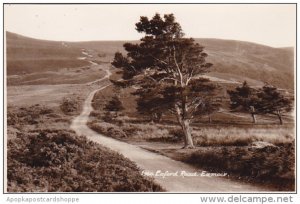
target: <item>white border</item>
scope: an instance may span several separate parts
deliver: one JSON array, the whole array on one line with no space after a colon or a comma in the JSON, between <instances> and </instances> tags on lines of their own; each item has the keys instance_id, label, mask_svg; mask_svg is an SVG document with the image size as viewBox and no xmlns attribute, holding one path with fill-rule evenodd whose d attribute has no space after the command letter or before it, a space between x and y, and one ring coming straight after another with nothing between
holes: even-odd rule
<instances>
[{"instance_id":1,"label":"white border","mask_svg":"<svg viewBox=\"0 0 300 204\"><path fill-rule=\"evenodd\" d=\"M137 203L141 204L166 203L179 204L188 203L190 204L195 203L200 204L200 196L204 196L208 194L49 194L45 195L37 194L17 194L3 194L3 187L1 182L0 187L0 203L10 203L6 201L8 197L13 198L28 197L26 198L33 197L38 198L42 196L43 197L53 198L54 196L71 197L77 197L80 199L80 203L124 203ZM300 0L296 1L283 1L274 0L256 1L247 1L243 2L235 0L227 1L223 0L215 1L214 0L208 1L190 0L185 2L177 0L169 1L146 0L144 1L125 1L114 1L116 0L108 1L101 1L89 0L85 1L71 0L57 1L59 0L48 1L40 1L36 0L26 1L22 0L8 1L4 0L3 3L296 3L300 2ZM294 203L300 202L299 194L268 194L265 196L271 196L276 197L281 195L286 196L293 196ZM1 144L0 156L1 160L0 166L2 167L3 149ZM3 181L3 168L0 168L0 182ZM3 129L3 119L1 116L0 122L1 128L1 132ZM1 94L0 106L3 107L3 95ZM3 112L3 108L0 108L0 112L2 116L7 114ZM221 194L221 196L230 197L232 194ZM3 15L1 15L1 23L3 29ZM219 194L211 194L208 196L220 196ZM3 90L3 81L0 82L1 86L1 90ZM1 72L1 80L3 79L3 72ZM246 194L250 196L252 195L257 196L257 194ZM297 169L297 174L299 178L299 169ZM3 38L3 32L1 32L1 39ZM1 56L3 56L3 51L1 48ZM299 90L296 88L297 94L299 94ZM299 142L297 139L297 145L299 148ZM297 116L299 113L299 109L297 109ZM297 16L297 22L299 22L298 15ZM297 77L299 77L299 73L298 71ZM299 122L297 120L297 128ZM2 141L3 134L0 140ZM238 193L233 195L238 196ZM297 163L299 162L297 156ZM262 196L265 194L258 194ZM299 52L297 58L297 60L299 56ZM299 105L297 100L297 105ZM2 46L3 47L2 39ZM3 4L2 7L3 10Z\"/></svg>"}]
</instances>

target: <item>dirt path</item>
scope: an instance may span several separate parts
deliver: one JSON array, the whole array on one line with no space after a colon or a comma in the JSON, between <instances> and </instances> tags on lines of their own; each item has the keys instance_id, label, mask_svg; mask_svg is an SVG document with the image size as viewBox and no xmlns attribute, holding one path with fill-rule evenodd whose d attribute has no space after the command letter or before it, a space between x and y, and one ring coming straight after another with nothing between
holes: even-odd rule
<instances>
[{"instance_id":1,"label":"dirt path","mask_svg":"<svg viewBox=\"0 0 300 204\"><path fill-rule=\"evenodd\" d=\"M90 129L86 124L88 120L90 112L93 110L91 103L93 97L96 92L105 88L110 85L107 85L91 92L85 101L82 113L72 121L71 127L78 135L86 135L91 140L105 146L122 154L134 162L143 170L147 171L147 172L156 174L157 171L174 173L178 172L177 177L176 175L163 177L162 175L154 177L155 181L165 188L167 191L176 192L250 192L254 192L269 191L266 189L248 184L233 181L222 177L194 176L188 176L184 177L180 175L184 172L192 173L196 172L201 173L198 169L186 164L146 150L139 147L104 136Z\"/></svg>"},{"instance_id":2,"label":"dirt path","mask_svg":"<svg viewBox=\"0 0 300 204\"><path fill-rule=\"evenodd\" d=\"M90 86L91 85L96 84L104 80L108 79L111 74L112 74L109 69L108 70L106 66L104 69L104 67L92 61L88 61L93 65L90 66L99 66L99 68L106 72L106 75L102 78L98 79L94 81L92 81L88 83L85 83Z\"/></svg>"}]
</instances>

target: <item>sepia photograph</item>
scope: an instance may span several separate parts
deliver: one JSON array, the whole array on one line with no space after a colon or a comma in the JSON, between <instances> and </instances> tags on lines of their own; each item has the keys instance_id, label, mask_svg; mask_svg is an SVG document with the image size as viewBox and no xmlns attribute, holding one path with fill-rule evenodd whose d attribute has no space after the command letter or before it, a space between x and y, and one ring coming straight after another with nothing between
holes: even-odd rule
<instances>
[{"instance_id":1,"label":"sepia photograph","mask_svg":"<svg viewBox=\"0 0 300 204\"><path fill-rule=\"evenodd\" d=\"M296 191L296 38L297 4L3 4L4 94L4 193L92 193L144 193L292 193Z\"/></svg>"}]
</instances>

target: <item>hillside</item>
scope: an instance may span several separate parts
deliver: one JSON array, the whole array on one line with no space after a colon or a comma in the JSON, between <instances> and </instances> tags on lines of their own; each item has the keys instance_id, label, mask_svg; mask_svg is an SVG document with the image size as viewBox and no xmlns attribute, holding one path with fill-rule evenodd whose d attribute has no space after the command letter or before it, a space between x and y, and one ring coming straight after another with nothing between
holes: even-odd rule
<instances>
[{"instance_id":1,"label":"hillside","mask_svg":"<svg viewBox=\"0 0 300 204\"><path fill-rule=\"evenodd\" d=\"M39 40L22 36L14 33L6 32L7 70L7 75L23 74L39 72L50 71L57 71L64 68L71 68L83 66L90 64L86 61L77 59L82 55L80 49L76 48L72 48L68 47L65 43L56 41Z\"/></svg>"},{"instance_id":2,"label":"hillside","mask_svg":"<svg viewBox=\"0 0 300 204\"><path fill-rule=\"evenodd\" d=\"M289 47L281 48L275 48L254 43L231 40L211 39L196 39L197 42L204 46L206 51L209 55L208 60L214 64L212 71L209 75L219 79L231 82L240 82L247 80L252 85L256 85L260 86L267 82L275 85L281 88L288 89L294 89L294 49ZM65 62L65 66L78 66L87 62L83 60L78 60L78 57L81 56L81 49L85 49L97 54L97 57L100 62L109 63L113 58L115 51L124 51L122 46L126 41L101 41L79 42L56 42L32 39L15 34L7 32L7 45L8 75L13 74L17 74L23 71L28 72L36 72L42 69L57 69L54 65L61 60ZM48 66L41 67L38 62L44 60ZM34 62L36 68L29 67ZM73 59L71 64L68 64L69 59ZM57 60L52 63L48 60L51 60ZM38 61L35 61L38 56Z\"/></svg>"},{"instance_id":3,"label":"hillside","mask_svg":"<svg viewBox=\"0 0 300 204\"><path fill-rule=\"evenodd\" d=\"M294 85L294 57L293 48L274 48L253 43L230 40L208 39L197 39L197 42L205 46L208 54L209 55L208 60L214 64L213 72L217 72L216 76L227 79L241 81L248 78L262 82L266 82L273 84L282 88L293 89ZM252 84L256 86L260 84Z\"/></svg>"},{"instance_id":4,"label":"hillside","mask_svg":"<svg viewBox=\"0 0 300 204\"><path fill-rule=\"evenodd\" d=\"M266 82L273 84L281 88L290 89L294 89L294 49L289 47L287 48L275 48L254 43L231 40L211 39L196 39L196 42L204 46L206 51L209 55L208 60L214 64L212 73L208 74L225 80L241 82L245 80L249 81L251 85L262 85ZM70 46L78 47L82 47L95 50L102 56L104 61L110 61L116 51L124 51L122 46L126 41L90 41L92 42L69 43Z\"/></svg>"},{"instance_id":5,"label":"hillside","mask_svg":"<svg viewBox=\"0 0 300 204\"><path fill-rule=\"evenodd\" d=\"M72 47L63 42L53 41L39 40L31 38L8 32L6 32L7 68L7 85L40 85L42 84L46 85L61 84L79 84L86 83L102 78L104 73L101 67L91 67L90 58L86 56L80 48Z\"/></svg>"}]
</instances>

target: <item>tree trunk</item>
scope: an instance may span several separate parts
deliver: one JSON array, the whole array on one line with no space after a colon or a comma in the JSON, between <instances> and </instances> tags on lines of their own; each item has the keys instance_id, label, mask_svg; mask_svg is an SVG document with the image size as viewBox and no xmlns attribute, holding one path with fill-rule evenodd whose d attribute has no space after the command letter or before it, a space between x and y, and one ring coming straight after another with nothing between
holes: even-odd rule
<instances>
[{"instance_id":1,"label":"tree trunk","mask_svg":"<svg viewBox=\"0 0 300 204\"><path fill-rule=\"evenodd\" d=\"M159 113L157 114L158 116L157 122L160 123L162 119L162 113Z\"/></svg>"},{"instance_id":2,"label":"tree trunk","mask_svg":"<svg viewBox=\"0 0 300 204\"><path fill-rule=\"evenodd\" d=\"M177 105L175 105L175 109L177 113L177 115L176 113L177 119L182 129L184 136L184 145L183 149L192 149L194 148L194 144L193 143L191 131L192 131L190 125L190 121L187 116L187 111L186 98L187 97L183 98L181 107L180 107Z\"/></svg>"},{"instance_id":3,"label":"tree trunk","mask_svg":"<svg viewBox=\"0 0 300 204\"><path fill-rule=\"evenodd\" d=\"M256 123L256 117L254 113L251 113L252 119L252 123L256 124L254 123Z\"/></svg>"},{"instance_id":4,"label":"tree trunk","mask_svg":"<svg viewBox=\"0 0 300 204\"><path fill-rule=\"evenodd\" d=\"M192 139L191 130L189 122L189 120L185 120L187 119L183 120L182 120L180 124L182 128L184 135L184 147L182 148L186 149L190 149L194 148L193 140Z\"/></svg>"},{"instance_id":5,"label":"tree trunk","mask_svg":"<svg viewBox=\"0 0 300 204\"><path fill-rule=\"evenodd\" d=\"M154 124L156 121L156 113L152 113L151 118L151 124Z\"/></svg>"},{"instance_id":6,"label":"tree trunk","mask_svg":"<svg viewBox=\"0 0 300 204\"><path fill-rule=\"evenodd\" d=\"M152 121L156 123L160 123L161 122L162 114L160 113L153 113L152 116Z\"/></svg>"},{"instance_id":7,"label":"tree trunk","mask_svg":"<svg viewBox=\"0 0 300 204\"><path fill-rule=\"evenodd\" d=\"M284 124L283 123L281 113L280 111L277 111L277 115L280 122L280 125Z\"/></svg>"},{"instance_id":8,"label":"tree trunk","mask_svg":"<svg viewBox=\"0 0 300 204\"><path fill-rule=\"evenodd\" d=\"M250 106L250 111L252 118L252 123L254 123L255 125L256 121L255 110L255 107L254 106Z\"/></svg>"}]
</instances>

